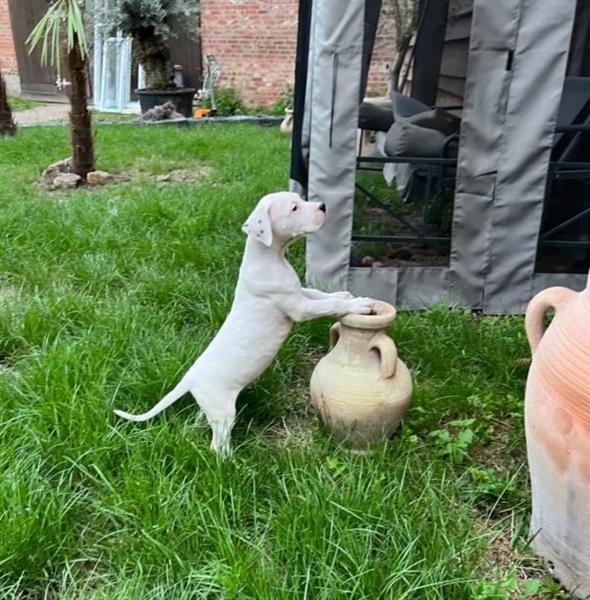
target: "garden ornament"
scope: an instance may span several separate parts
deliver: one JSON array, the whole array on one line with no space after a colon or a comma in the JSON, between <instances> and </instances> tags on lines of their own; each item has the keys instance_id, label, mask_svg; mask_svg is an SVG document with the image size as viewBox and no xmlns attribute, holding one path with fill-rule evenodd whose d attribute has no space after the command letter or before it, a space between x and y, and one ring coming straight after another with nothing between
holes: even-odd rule
<instances>
[{"instance_id":1,"label":"garden ornament","mask_svg":"<svg viewBox=\"0 0 590 600\"><path fill-rule=\"evenodd\" d=\"M344 441L357 449L365 449L384 439L389 438L397 429L409 406L412 393L412 381L407 366L398 358L396 346L385 331L395 319L396 311L392 305L376 300L371 315L348 314L333 325L330 331L331 350L316 366L311 379L311 396L327 429L338 439Z\"/></svg>"},{"instance_id":2,"label":"garden ornament","mask_svg":"<svg viewBox=\"0 0 590 600\"><path fill-rule=\"evenodd\" d=\"M590 597L590 277L584 292L577 293L567 288L555 287L547 289L535 296L528 306L526 314L526 329L533 355L526 388L525 409L525 427L532 493L532 512L531 527L532 547L544 559L554 575L567 589L580 598ZM556 310L553 320L545 332L544 318L549 309Z\"/></svg>"},{"instance_id":3,"label":"garden ornament","mask_svg":"<svg viewBox=\"0 0 590 600\"><path fill-rule=\"evenodd\" d=\"M236 400L240 391L258 377L270 364L288 335L294 323L325 316L338 316L350 313L369 314L374 304L371 299L354 297L347 292L326 293L311 289L302 288L298 276L285 257L286 248L296 239L319 230L323 225L326 217L324 204L304 201L295 193L279 192L264 196L241 228L248 236L232 306L229 314L216 336L173 390L145 414L137 415L115 411L121 417L134 421L144 421L153 417L190 391L205 414L212 431L211 449L227 455L230 450L230 436L236 413Z\"/></svg>"}]
</instances>

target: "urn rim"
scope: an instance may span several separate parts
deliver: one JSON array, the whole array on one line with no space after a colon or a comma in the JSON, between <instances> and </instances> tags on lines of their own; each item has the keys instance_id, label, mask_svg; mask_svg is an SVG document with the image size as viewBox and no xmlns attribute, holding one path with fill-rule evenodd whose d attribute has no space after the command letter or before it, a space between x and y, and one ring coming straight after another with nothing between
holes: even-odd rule
<instances>
[{"instance_id":1,"label":"urn rim","mask_svg":"<svg viewBox=\"0 0 590 600\"><path fill-rule=\"evenodd\" d=\"M356 314L347 314L339 320L343 325L354 328L374 330L383 329L387 328L395 320L397 312L394 306L386 302L379 300L374 300L374 307L373 314L366 315Z\"/></svg>"}]
</instances>

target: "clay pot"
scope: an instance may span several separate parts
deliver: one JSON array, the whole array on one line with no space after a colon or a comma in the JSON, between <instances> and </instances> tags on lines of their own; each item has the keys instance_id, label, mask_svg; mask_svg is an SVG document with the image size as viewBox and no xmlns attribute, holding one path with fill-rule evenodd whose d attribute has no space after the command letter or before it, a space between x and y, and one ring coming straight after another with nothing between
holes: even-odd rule
<instances>
[{"instance_id":1,"label":"clay pot","mask_svg":"<svg viewBox=\"0 0 590 600\"><path fill-rule=\"evenodd\" d=\"M376 301L374 315L346 315L333 325L330 332L331 350L316 366L311 379L311 397L327 429L338 439L346 442L358 449L365 449L384 439L389 438L397 429L409 406L412 393L412 383L410 374L406 366L398 357L395 345L385 331L395 319L396 311L394 307L384 302Z\"/></svg>"},{"instance_id":2,"label":"clay pot","mask_svg":"<svg viewBox=\"0 0 590 600\"><path fill-rule=\"evenodd\" d=\"M532 492L532 508L531 531L533 548L544 559L554 575L566 588L579 597L590 595L590 276L588 287L581 293L558 287L547 289L536 296L529 304L526 314L526 329L533 356L526 389L525 410L525 426ZM555 317L546 332L543 318L550 308L555 309Z\"/></svg>"},{"instance_id":3,"label":"clay pot","mask_svg":"<svg viewBox=\"0 0 590 600\"><path fill-rule=\"evenodd\" d=\"M294 113L293 109L285 108L285 116L283 120L280 125L280 130L283 134L290 135L292 134L293 126L293 113Z\"/></svg>"}]
</instances>

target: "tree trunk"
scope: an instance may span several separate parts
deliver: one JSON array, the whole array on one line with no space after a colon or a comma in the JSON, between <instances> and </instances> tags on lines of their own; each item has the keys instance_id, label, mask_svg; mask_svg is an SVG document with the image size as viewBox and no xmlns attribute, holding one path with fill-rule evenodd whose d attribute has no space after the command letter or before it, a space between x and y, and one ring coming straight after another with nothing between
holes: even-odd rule
<instances>
[{"instance_id":1,"label":"tree trunk","mask_svg":"<svg viewBox=\"0 0 590 600\"><path fill-rule=\"evenodd\" d=\"M171 82L171 75L170 52L168 47L165 41L159 38L151 38L146 41L136 43L135 46L137 59L142 65L145 71L146 77L146 89L153 90L165 90L174 87Z\"/></svg>"},{"instance_id":2,"label":"tree trunk","mask_svg":"<svg viewBox=\"0 0 590 600\"><path fill-rule=\"evenodd\" d=\"M81 52L77 37L76 36L72 47L67 56L70 80L69 98L71 107L70 116L70 129L72 149L72 171L86 180L87 173L94 170L95 162L91 121L91 115L88 109L88 95L87 68L86 61Z\"/></svg>"},{"instance_id":3,"label":"tree trunk","mask_svg":"<svg viewBox=\"0 0 590 600\"><path fill-rule=\"evenodd\" d=\"M16 126L13 117L10 105L9 106L7 95L6 86L1 71L0 73L0 137L3 136L14 135L16 132Z\"/></svg>"},{"instance_id":4,"label":"tree trunk","mask_svg":"<svg viewBox=\"0 0 590 600\"><path fill-rule=\"evenodd\" d=\"M397 44L397 55L394 64L391 69L390 84L392 90L397 92L398 91L403 92L403 88L406 82L404 77L404 81L400 82L401 74L411 41L412 35L406 35L401 38Z\"/></svg>"}]
</instances>

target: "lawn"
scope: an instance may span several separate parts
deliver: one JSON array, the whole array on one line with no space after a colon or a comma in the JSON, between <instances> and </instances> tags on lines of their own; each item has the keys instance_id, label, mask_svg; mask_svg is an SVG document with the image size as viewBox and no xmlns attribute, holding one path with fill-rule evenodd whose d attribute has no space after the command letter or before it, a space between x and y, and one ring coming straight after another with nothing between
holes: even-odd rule
<instances>
[{"instance_id":1,"label":"lawn","mask_svg":"<svg viewBox=\"0 0 590 600\"><path fill-rule=\"evenodd\" d=\"M20 97L9 97L9 103L13 112L17 112L43 106L43 103L27 99Z\"/></svg>"},{"instance_id":2,"label":"lawn","mask_svg":"<svg viewBox=\"0 0 590 600\"><path fill-rule=\"evenodd\" d=\"M329 319L298 325L270 369L240 397L233 458L225 461L208 451L209 433L188 396L149 423L133 424L118 420L111 410L144 411L153 405L180 377L218 329L230 305L244 242L240 227L261 194L287 186L289 141L273 129L244 125L206 125L192 127L97 126L98 164L103 170L133 172L132 180L116 187L60 193L41 190L34 183L45 166L68 155L66 127L30 128L0 143L0 399L3 411L0 426L0 597L90 599L200 598L419 599L563 598L528 549L529 493L523 430L523 396L528 350L521 317L487 318L441 306L423 312L401 313L390 331L415 378L416 395L401 432L371 455L355 455L340 447L321 429L310 406L307 386L313 365L327 349ZM193 183L158 183L154 176L181 168L197 174ZM291 261L303 272L303 242L291 249Z\"/></svg>"}]
</instances>

